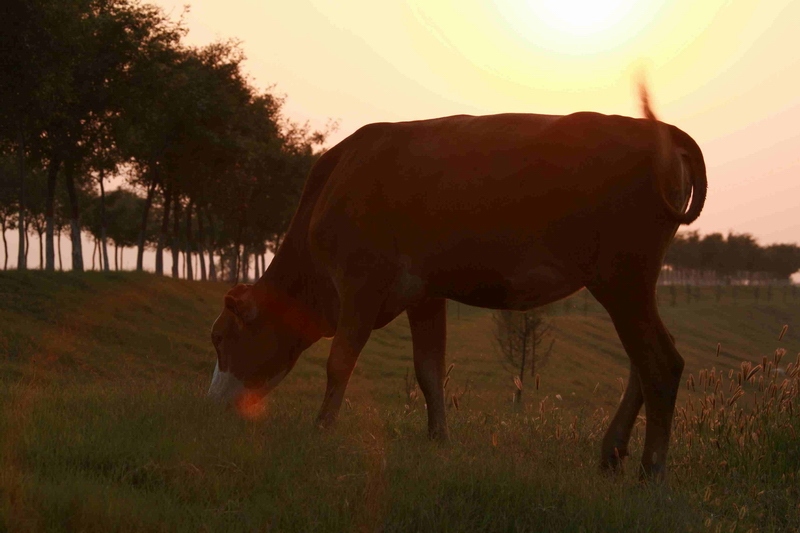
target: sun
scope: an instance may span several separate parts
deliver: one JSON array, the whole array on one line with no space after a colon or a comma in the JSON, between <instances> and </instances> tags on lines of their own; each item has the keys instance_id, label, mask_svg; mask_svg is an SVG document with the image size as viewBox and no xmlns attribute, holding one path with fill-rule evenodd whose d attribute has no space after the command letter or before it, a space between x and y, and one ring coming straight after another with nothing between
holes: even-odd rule
<instances>
[{"instance_id":1,"label":"sun","mask_svg":"<svg viewBox=\"0 0 800 533\"><path fill-rule=\"evenodd\" d=\"M635 6L637 0L528 0L532 14L540 19L542 23L558 31L575 36L587 36L607 31L616 26L626 18Z\"/></svg>"}]
</instances>

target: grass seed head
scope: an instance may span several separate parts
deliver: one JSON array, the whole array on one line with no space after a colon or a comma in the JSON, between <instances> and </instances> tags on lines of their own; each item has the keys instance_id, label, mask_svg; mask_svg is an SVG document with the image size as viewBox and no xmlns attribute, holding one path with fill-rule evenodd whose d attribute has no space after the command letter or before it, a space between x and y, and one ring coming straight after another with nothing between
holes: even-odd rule
<instances>
[{"instance_id":1,"label":"grass seed head","mask_svg":"<svg viewBox=\"0 0 800 533\"><path fill-rule=\"evenodd\" d=\"M776 367L777 367L783 357L786 353L786 350L782 348L778 348L775 352L774 357L774 363Z\"/></svg>"}]
</instances>

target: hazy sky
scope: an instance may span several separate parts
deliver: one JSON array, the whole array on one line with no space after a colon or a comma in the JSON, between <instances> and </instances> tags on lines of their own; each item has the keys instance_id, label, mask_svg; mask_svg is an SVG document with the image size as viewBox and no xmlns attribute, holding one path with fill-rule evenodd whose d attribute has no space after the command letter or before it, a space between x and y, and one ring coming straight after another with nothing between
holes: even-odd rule
<instances>
[{"instance_id":1,"label":"hazy sky","mask_svg":"<svg viewBox=\"0 0 800 533\"><path fill-rule=\"evenodd\" d=\"M287 95L286 113L294 119L322 127L331 118L341 125L331 141L338 141L365 123L426 118L460 113L485 114L504 112L564 113L586 110L639 116L633 80L640 66L646 68L658 117L687 131L704 149L709 177L709 193L705 211L693 227L705 231L753 232L763 243L800 241L800 1L697 0L408 0L193 0L186 20L191 44L205 44L216 39L239 38L248 57L246 68L258 87L275 86L274 91ZM177 18L185 1L155 0Z\"/></svg>"},{"instance_id":2,"label":"hazy sky","mask_svg":"<svg viewBox=\"0 0 800 533\"><path fill-rule=\"evenodd\" d=\"M245 67L256 85L287 96L286 115L322 128L329 119L338 120L340 125L329 146L369 122L417 119L463 113L486 114L503 112L566 113L583 110L639 116L634 79L641 66L646 69L657 115L691 134L704 150L709 178L709 194L704 212L691 230L752 232L763 244L800 241L800 1L772 0L409 0L150 0L177 18L187 1L192 5L185 19L189 30L188 43L200 45L219 39L239 39L248 58Z\"/></svg>"}]
</instances>

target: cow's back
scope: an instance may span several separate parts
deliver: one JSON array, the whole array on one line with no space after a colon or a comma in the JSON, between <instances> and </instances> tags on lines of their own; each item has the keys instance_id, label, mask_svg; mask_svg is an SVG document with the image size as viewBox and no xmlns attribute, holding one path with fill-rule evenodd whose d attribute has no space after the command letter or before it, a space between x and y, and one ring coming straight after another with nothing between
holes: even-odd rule
<instances>
[{"instance_id":1,"label":"cow's back","mask_svg":"<svg viewBox=\"0 0 800 533\"><path fill-rule=\"evenodd\" d=\"M500 228L513 228L524 222L532 232L543 231L555 220L586 214L586 210L596 212L605 199L613 203L623 190L635 185L624 179L650 163L651 153L647 149L652 137L639 120L585 113L563 117L540 115L498 115L486 117L457 116L426 121L368 125L341 143L342 155L319 195L311 215L319 230L340 232L346 227L374 236L376 246L388 246L382 234L391 235L398 245L438 247L447 237L463 233L475 236L496 234Z\"/></svg>"}]
</instances>

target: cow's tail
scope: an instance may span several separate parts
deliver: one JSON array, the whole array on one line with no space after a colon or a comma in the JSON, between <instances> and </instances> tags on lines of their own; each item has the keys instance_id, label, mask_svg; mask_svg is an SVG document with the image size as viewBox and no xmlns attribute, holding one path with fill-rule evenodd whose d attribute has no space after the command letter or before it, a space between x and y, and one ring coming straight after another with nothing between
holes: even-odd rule
<instances>
[{"instance_id":1,"label":"cow's tail","mask_svg":"<svg viewBox=\"0 0 800 533\"><path fill-rule=\"evenodd\" d=\"M691 137L676 127L659 122L650 106L648 91L643 81L639 85L641 103L644 116L655 124L657 131L658 146L657 165L658 188L668 214L674 221L680 224L690 224L698 218L704 206L707 192L707 178L704 160L701 149ZM675 172L673 163L676 151L689 166L691 185L691 201L686 211L676 208L666 195L665 190L669 187L675 187L671 182L674 178Z\"/></svg>"}]
</instances>

